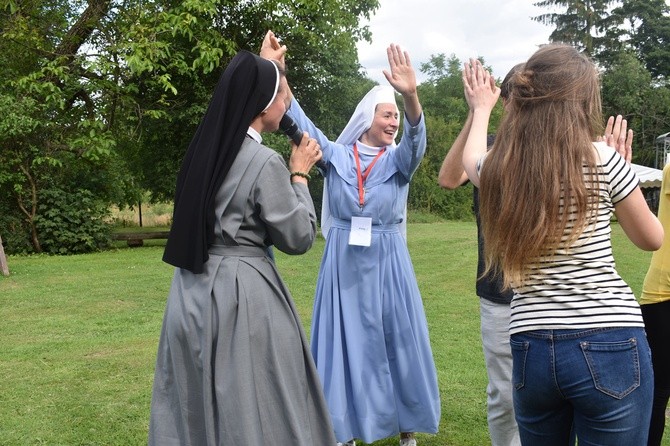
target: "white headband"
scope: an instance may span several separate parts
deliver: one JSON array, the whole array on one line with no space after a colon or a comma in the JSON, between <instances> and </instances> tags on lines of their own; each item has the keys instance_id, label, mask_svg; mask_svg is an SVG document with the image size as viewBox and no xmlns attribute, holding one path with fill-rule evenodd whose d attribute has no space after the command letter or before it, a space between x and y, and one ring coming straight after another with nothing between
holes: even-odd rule
<instances>
[{"instance_id":1,"label":"white headband","mask_svg":"<svg viewBox=\"0 0 670 446\"><path fill-rule=\"evenodd\" d=\"M275 85L274 92L268 104L267 105L262 111L266 110L271 106L275 99L277 94L280 81L280 74L277 66L274 62L270 61L275 70L276 76L276 80Z\"/></svg>"}]
</instances>

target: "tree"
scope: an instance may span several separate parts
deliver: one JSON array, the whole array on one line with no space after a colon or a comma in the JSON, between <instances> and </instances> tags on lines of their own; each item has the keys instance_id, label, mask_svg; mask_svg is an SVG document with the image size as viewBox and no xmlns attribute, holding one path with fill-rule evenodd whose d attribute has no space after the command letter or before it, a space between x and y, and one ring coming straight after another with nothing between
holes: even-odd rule
<instances>
[{"instance_id":1,"label":"tree","mask_svg":"<svg viewBox=\"0 0 670 446\"><path fill-rule=\"evenodd\" d=\"M379 6L377 0L305 0L300 2L207 0L174 1L170 0L89 0L85 3L72 0L1 0L0 9L0 193L2 207L9 211L0 215L0 223L30 234L30 251L42 251L38 222L44 191L51 190L51 199L63 199L69 194L82 193L95 203L90 209L100 209L97 202L127 204L136 202L142 190L150 190L157 199L172 198L176 173L193 131L202 115L221 70L239 49L257 51L266 29L273 29L290 47L290 75L296 95L314 118L325 117L331 102L346 101L356 90L350 86L362 79L355 49L356 40L370 38L368 29L358 24ZM8 246L26 249L19 237L8 235ZM342 122L338 113L332 121L333 130Z\"/></svg>"},{"instance_id":2,"label":"tree","mask_svg":"<svg viewBox=\"0 0 670 446\"><path fill-rule=\"evenodd\" d=\"M422 100L423 107L433 114L441 116L446 122L453 121L465 122L468 110L467 105L464 100L461 72L463 64L453 53L448 59L443 53L430 56L429 62L421 64L420 70L428 75L428 79L421 84Z\"/></svg>"},{"instance_id":3,"label":"tree","mask_svg":"<svg viewBox=\"0 0 670 446\"><path fill-rule=\"evenodd\" d=\"M670 71L670 8L665 0L592 0L587 2L568 0L545 0L533 4L542 7L563 7L562 11L542 14L532 19L555 27L549 38L551 42L561 42L573 45L598 61L601 66L607 67L617 55L623 51L633 51L644 64L655 80L665 81Z\"/></svg>"},{"instance_id":4,"label":"tree","mask_svg":"<svg viewBox=\"0 0 670 446\"><path fill-rule=\"evenodd\" d=\"M611 31L608 36L610 43L622 41L625 48L632 49L637 57L642 61L654 79L667 81L670 71L670 8L664 0L627 0L612 11L612 15L614 23L622 23L621 27Z\"/></svg>"},{"instance_id":5,"label":"tree","mask_svg":"<svg viewBox=\"0 0 670 446\"><path fill-rule=\"evenodd\" d=\"M640 0L612 1L602 0L586 2L545 0L534 4L541 7L561 6L565 8L564 12L544 14L534 19L556 27L549 40L571 43L594 57L602 71L602 86L603 110L605 115L622 114L628 118L630 127L636 132L634 156L637 163L652 165L654 158L654 140L660 134L667 132L670 125L670 89L668 83L670 67L670 9L664 0Z\"/></svg>"},{"instance_id":6,"label":"tree","mask_svg":"<svg viewBox=\"0 0 670 446\"><path fill-rule=\"evenodd\" d=\"M2 215L4 224L18 214L29 235L32 251L41 252L42 248L37 224L42 191L56 187L68 193L77 193L82 190L94 190L94 200L105 200L120 194L112 182L108 182L107 167L112 161L114 142L109 131L110 123L104 114L105 98L101 93L109 82L96 67L95 60L79 52L86 42L90 42L109 10L111 2L104 0L92 1L75 13L69 3L57 1L50 2L28 1L19 5L10 2L3 10L0 21L3 31L0 41L0 51L3 63L0 76L0 192L4 199L11 196L14 206Z\"/></svg>"},{"instance_id":7,"label":"tree","mask_svg":"<svg viewBox=\"0 0 670 446\"><path fill-rule=\"evenodd\" d=\"M272 29L290 49L287 58L289 78L296 96L304 107L326 134L331 135L343 127L347 120L339 112L344 104L355 104L360 97L358 86L362 81L355 45L357 40L370 38L366 27L359 27L359 21L377 7L377 1L328 0L324 2L308 1L297 4L277 1L243 2L213 2L205 17L201 11L188 10L188 4L177 3L170 15L181 17L197 17L197 29L174 37L166 32L157 34L156 46L170 48L169 52L155 54L142 49L142 57L134 60L139 68L135 71L140 87L133 97L144 114L127 117L143 131L134 134L132 140L124 141L123 150L134 160L131 167L133 175L142 186L151 191L155 199L171 199L174 189L175 173L196 126L206 107L218 77L237 50L245 48L256 53L267 29ZM220 48L220 56L203 62L193 62L193 36L204 35L212 32L220 41L224 35L227 40L198 45L205 48ZM182 20L171 19L167 24L160 13L148 11L144 4L139 15L143 29L172 28ZM167 93L164 86L151 83L156 69L165 71L169 83L176 88ZM193 74L190 70L173 64L175 54L181 54L188 66L207 66L206 72Z\"/></svg>"},{"instance_id":8,"label":"tree","mask_svg":"<svg viewBox=\"0 0 670 446\"><path fill-rule=\"evenodd\" d=\"M0 236L0 271L4 276L8 276L9 274L9 270L5 254L4 249L2 242L2 238Z\"/></svg>"},{"instance_id":9,"label":"tree","mask_svg":"<svg viewBox=\"0 0 670 446\"><path fill-rule=\"evenodd\" d=\"M408 205L412 208L439 215L449 219L472 219L472 191L470 186L450 191L443 190L438 186L437 178L443 160L465 123L469 110L464 94L461 71L463 64L453 54L447 58L444 54L431 55L429 62L421 64L420 69L429 78L419 86L419 94L426 119L427 133L427 148L425 157L413 177L410 188ZM501 115L501 105L497 105L492 114L489 131L494 132Z\"/></svg>"},{"instance_id":10,"label":"tree","mask_svg":"<svg viewBox=\"0 0 670 446\"><path fill-rule=\"evenodd\" d=\"M608 28L614 25L611 21L609 12L610 6L616 0L586 0L582 1L568 0L543 0L533 4L539 7L561 7L566 9L561 12L554 12L542 14L532 19L546 25L553 25L556 29L549 35L549 41L570 44L592 56L600 51L604 42L603 35Z\"/></svg>"},{"instance_id":11,"label":"tree","mask_svg":"<svg viewBox=\"0 0 670 446\"><path fill-rule=\"evenodd\" d=\"M653 85L652 76L641 61L631 52L622 52L611 63L609 69L602 74L602 87L603 109L605 116L620 114L624 115L629 121L628 126L635 131L635 138L633 155L636 163L653 166L655 159L655 140L657 136L668 131L670 127L670 89L662 85Z\"/></svg>"}]
</instances>

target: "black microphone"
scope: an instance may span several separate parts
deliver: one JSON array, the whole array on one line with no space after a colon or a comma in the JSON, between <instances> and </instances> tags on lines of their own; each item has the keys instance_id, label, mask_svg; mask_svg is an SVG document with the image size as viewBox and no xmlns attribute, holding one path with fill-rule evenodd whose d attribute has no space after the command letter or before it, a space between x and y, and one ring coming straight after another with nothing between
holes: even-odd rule
<instances>
[{"instance_id":1,"label":"black microphone","mask_svg":"<svg viewBox=\"0 0 670 446\"><path fill-rule=\"evenodd\" d=\"M292 118L285 114L282 118L279 124L279 128L295 143L299 146L301 142L303 137L303 132L297 124Z\"/></svg>"},{"instance_id":2,"label":"black microphone","mask_svg":"<svg viewBox=\"0 0 670 446\"><path fill-rule=\"evenodd\" d=\"M282 118L280 122L279 127L295 144L300 145L304 133L293 119L286 114ZM317 170L324 176L327 169L326 164L323 160L319 160L316 164Z\"/></svg>"}]
</instances>

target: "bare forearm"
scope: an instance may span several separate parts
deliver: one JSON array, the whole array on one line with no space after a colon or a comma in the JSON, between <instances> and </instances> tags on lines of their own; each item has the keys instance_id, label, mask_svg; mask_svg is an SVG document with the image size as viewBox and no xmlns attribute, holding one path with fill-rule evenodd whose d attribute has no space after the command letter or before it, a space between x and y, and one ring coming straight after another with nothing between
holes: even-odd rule
<instances>
[{"instance_id":1,"label":"bare forearm","mask_svg":"<svg viewBox=\"0 0 670 446\"><path fill-rule=\"evenodd\" d=\"M475 186L479 187L479 175L477 169L477 164L482 157L486 154L487 146L487 142L486 135L491 111L487 109L481 108L474 111L471 127L465 145L463 155L463 166L469 179Z\"/></svg>"},{"instance_id":2,"label":"bare forearm","mask_svg":"<svg viewBox=\"0 0 670 446\"><path fill-rule=\"evenodd\" d=\"M463 167L463 154L465 145L472 123L472 113L470 112L462 129L443 160L438 177L438 184L443 188L450 189L454 189L465 183L468 179Z\"/></svg>"}]
</instances>

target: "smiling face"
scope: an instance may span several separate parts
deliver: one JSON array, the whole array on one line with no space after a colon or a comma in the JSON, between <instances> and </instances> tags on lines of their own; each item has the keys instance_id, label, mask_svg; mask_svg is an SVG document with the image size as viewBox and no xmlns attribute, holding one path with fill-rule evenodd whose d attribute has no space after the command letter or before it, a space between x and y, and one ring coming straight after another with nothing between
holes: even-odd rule
<instances>
[{"instance_id":1,"label":"smiling face","mask_svg":"<svg viewBox=\"0 0 670 446\"><path fill-rule=\"evenodd\" d=\"M361 136L360 141L365 144L374 147L390 146L394 141L394 137L399 127L399 117L398 110L395 104L387 103L379 103L375 109L375 114L370 128Z\"/></svg>"}]
</instances>

